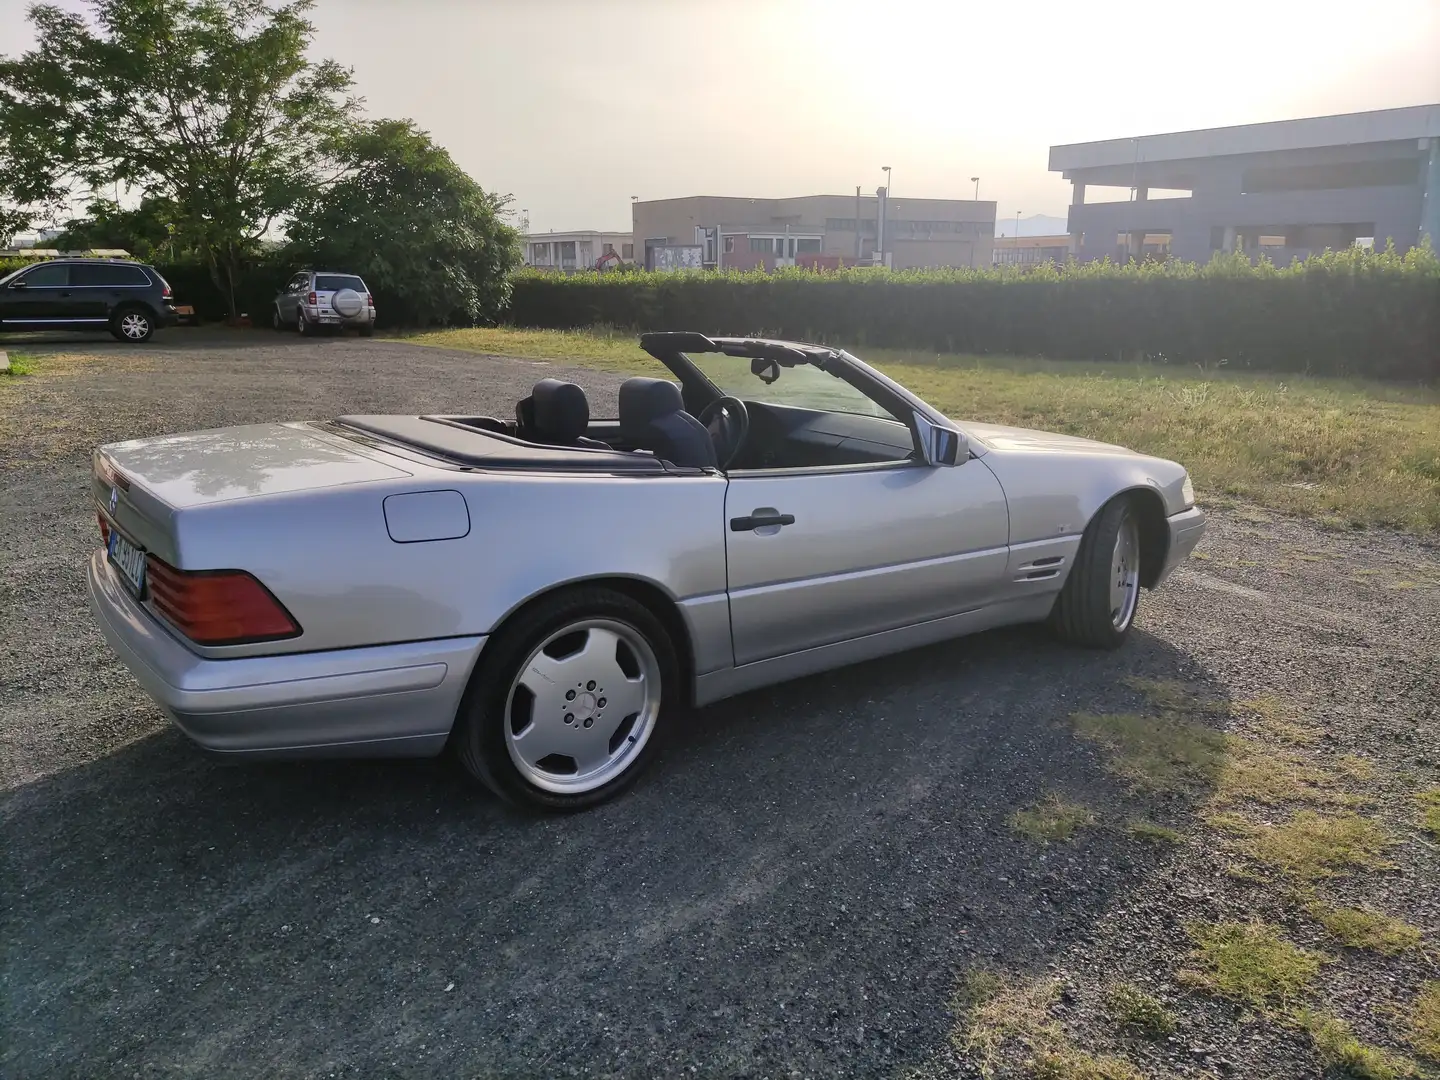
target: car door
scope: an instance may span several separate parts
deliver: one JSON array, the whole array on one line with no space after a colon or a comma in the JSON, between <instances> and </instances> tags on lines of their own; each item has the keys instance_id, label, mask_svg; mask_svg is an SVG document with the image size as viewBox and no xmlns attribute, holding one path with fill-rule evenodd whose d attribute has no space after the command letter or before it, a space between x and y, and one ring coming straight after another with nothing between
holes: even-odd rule
<instances>
[{"instance_id":1,"label":"car door","mask_svg":"<svg viewBox=\"0 0 1440 1080\"><path fill-rule=\"evenodd\" d=\"M126 301L136 299L151 285L149 278L139 267L123 263L78 263L71 266L70 283L70 307L76 317L99 322L108 321L111 313Z\"/></svg>"},{"instance_id":2,"label":"car door","mask_svg":"<svg viewBox=\"0 0 1440 1080\"><path fill-rule=\"evenodd\" d=\"M726 542L733 645L737 666L984 607L1002 594L1008 550L1008 511L1003 491L991 471L978 459L955 466L933 466L914 462L731 473L726 499Z\"/></svg>"},{"instance_id":3,"label":"car door","mask_svg":"<svg viewBox=\"0 0 1440 1080\"><path fill-rule=\"evenodd\" d=\"M63 263L41 263L8 284L5 290L3 320L10 327L41 329L63 325L73 320L75 313L68 308L71 298L69 283L70 265Z\"/></svg>"},{"instance_id":4,"label":"car door","mask_svg":"<svg viewBox=\"0 0 1440 1080\"><path fill-rule=\"evenodd\" d=\"M304 275L296 275L287 282L277 301L283 322L295 322L297 298L300 283Z\"/></svg>"}]
</instances>

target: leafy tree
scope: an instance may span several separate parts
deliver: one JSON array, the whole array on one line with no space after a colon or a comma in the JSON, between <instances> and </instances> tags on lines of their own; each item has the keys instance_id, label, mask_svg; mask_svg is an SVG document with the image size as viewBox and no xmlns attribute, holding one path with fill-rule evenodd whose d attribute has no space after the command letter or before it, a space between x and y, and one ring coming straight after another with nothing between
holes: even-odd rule
<instances>
[{"instance_id":1,"label":"leafy tree","mask_svg":"<svg viewBox=\"0 0 1440 1080\"><path fill-rule=\"evenodd\" d=\"M0 58L0 199L20 207L53 206L57 201L119 185L174 204L176 234L202 254L234 311L235 286L245 260L274 221L320 183L326 148L342 138L357 102L349 96L351 73L332 61L311 62L305 54L315 29L307 17L314 0L291 0L273 8L263 0L90 0L90 18L44 3L29 8L39 45L19 58Z\"/></svg>"},{"instance_id":2,"label":"leafy tree","mask_svg":"<svg viewBox=\"0 0 1440 1080\"><path fill-rule=\"evenodd\" d=\"M144 198L138 208L126 209L111 200L95 199L87 207L87 216L67 221L61 234L48 245L65 250L81 250L99 248L117 248L127 250L137 258L151 260L163 257L170 262L178 255L194 255L174 233L174 223L178 215L177 207L170 199Z\"/></svg>"},{"instance_id":3,"label":"leafy tree","mask_svg":"<svg viewBox=\"0 0 1440 1080\"><path fill-rule=\"evenodd\" d=\"M297 258L328 268L361 274L395 314L418 324L494 321L510 296L509 274L520 262L517 233L499 217L510 197L487 193L421 130L408 120L383 120L356 129L336 151L344 174L324 191L301 199L286 227Z\"/></svg>"}]
</instances>

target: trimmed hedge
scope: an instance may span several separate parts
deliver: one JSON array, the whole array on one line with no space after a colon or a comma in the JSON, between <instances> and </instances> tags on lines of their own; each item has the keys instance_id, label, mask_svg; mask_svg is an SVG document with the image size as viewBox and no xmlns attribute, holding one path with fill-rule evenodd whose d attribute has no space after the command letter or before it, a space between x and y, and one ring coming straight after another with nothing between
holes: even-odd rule
<instances>
[{"instance_id":1,"label":"trimmed hedge","mask_svg":"<svg viewBox=\"0 0 1440 1080\"><path fill-rule=\"evenodd\" d=\"M1119 265L1103 262L1037 268L885 272L881 270L610 274L585 272L570 277L524 271L515 278L509 320L520 327L567 329L604 325L638 331L673 329L732 335L764 334L845 345L925 349L951 353L1032 355L1060 359L1122 357L1324 374L1432 381L1440 376L1440 260L1427 245L1400 255L1356 249L1326 253L1281 269L1264 261L1254 266L1242 255L1221 255L1205 266L1171 261Z\"/></svg>"}]
</instances>

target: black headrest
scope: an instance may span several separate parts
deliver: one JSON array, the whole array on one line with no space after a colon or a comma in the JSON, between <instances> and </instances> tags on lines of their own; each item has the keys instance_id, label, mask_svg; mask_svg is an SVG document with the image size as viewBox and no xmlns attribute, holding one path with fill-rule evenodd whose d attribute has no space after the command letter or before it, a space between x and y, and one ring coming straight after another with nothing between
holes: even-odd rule
<instances>
[{"instance_id":1,"label":"black headrest","mask_svg":"<svg viewBox=\"0 0 1440 1080\"><path fill-rule=\"evenodd\" d=\"M531 408L535 433L541 440L568 443L584 435L589 423L588 401L582 387L550 377L536 383L532 389Z\"/></svg>"},{"instance_id":2,"label":"black headrest","mask_svg":"<svg viewBox=\"0 0 1440 1080\"><path fill-rule=\"evenodd\" d=\"M666 380L642 377L634 377L624 382L619 391L619 417L622 436L639 436L656 418L685 410L679 386Z\"/></svg>"}]
</instances>

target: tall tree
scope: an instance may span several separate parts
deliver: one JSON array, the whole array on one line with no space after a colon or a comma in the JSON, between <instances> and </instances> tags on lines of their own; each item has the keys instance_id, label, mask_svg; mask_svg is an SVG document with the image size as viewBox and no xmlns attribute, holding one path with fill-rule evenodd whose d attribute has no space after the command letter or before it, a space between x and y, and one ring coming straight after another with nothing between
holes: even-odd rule
<instances>
[{"instance_id":1,"label":"tall tree","mask_svg":"<svg viewBox=\"0 0 1440 1080\"><path fill-rule=\"evenodd\" d=\"M94 195L118 184L174 204L176 233L205 256L233 311L235 286L244 261L273 222L320 182L327 149L342 138L359 103L350 95L351 73L332 61L311 62L305 54L315 29L307 17L314 0L295 0L272 7L263 0L91 0L89 17L39 3L28 10L38 38L37 48L17 58L0 58L0 199L32 208L73 195Z\"/></svg>"},{"instance_id":2,"label":"tall tree","mask_svg":"<svg viewBox=\"0 0 1440 1080\"><path fill-rule=\"evenodd\" d=\"M177 253L193 256L194 251L175 237L174 230L176 207L170 200L146 196L134 209L123 207L111 200L95 199L90 202L85 216L65 221L63 232L47 246L68 250L100 248L124 249L142 260L173 259Z\"/></svg>"},{"instance_id":3,"label":"tall tree","mask_svg":"<svg viewBox=\"0 0 1440 1080\"><path fill-rule=\"evenodd\" d=\"M343 175L321 193L301 198L286 226L296 258L361 274L397 317L418 324L491 321L498 317L509 296L509 274L520 262L517 233L500 216L510 198L485 192L448 154L410 121L384 120L357 128L335 150Z\"/></svg>"}]
</instances>

